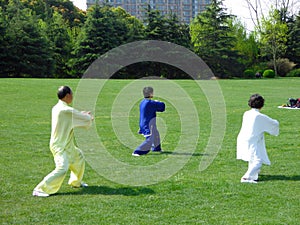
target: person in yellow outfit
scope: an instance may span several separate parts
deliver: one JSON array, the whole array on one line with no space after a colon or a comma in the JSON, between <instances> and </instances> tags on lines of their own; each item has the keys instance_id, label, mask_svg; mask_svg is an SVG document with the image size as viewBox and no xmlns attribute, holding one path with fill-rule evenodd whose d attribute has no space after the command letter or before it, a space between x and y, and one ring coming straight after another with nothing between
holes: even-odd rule
<instances>
[{"instance_id":1,"label":"person in yellow outfit","mask_svg":"<svg viewBox=\"0 0 300 225\"><path fill-rule=\"evenodd\" d=\"M81 112L69 106L73 99L73 94L71 88L67 86L63 86L58 89L57 95L59 99L58 103L52 108L52 120L50 144L50 149L53 155L55 164L55 169L44 178L33 190L33 196L46 197L57 192L60 188L69 169L71 172L68 184L73 187L87 187L88 185L82 182L85 166L85 159L80 149L76 145L74 141L74 127L83 127L88 128L94 119L90 112Z\"/></svg>"}]
</instances>

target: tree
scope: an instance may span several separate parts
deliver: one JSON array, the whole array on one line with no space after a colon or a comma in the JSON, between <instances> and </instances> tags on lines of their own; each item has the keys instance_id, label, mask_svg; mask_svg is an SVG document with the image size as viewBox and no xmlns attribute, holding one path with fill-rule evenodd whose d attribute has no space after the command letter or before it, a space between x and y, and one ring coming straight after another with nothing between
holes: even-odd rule
<instances>
[{"instance_id":1,"label":"tree","mask_svg":"<svg viewBox=\"0 0 300 225\"><path fill-rule=\"evenodd\" d=\"M208 65L212 70L217 77L223 78L227 78L233 76L241 76L243 69L242 65L238 61L238 52L234 49L234 45L236 41L236 37L233 36L233 32L231 27L229 26L230 20L233 16L225 13L225 9L222 6L222 0L213 0L211 5L203 12L198 15L191 24L191 38L195 53L199 55Z\"/></svg>"},{"instance_id":2,"label":"tree","mask_svg":"<svg viewBox=\"0 0 300 225\"><path fill-rule=\"evenodd\" d=\"M146 38L152 40L162 40L166 39L164 37L165 22L164 18L160 13L158 10L152 10L149 4L148 7L145 15L146 15L144 22L146 25L145 34L146 32Z\"/></svg>"},{"instance_id":3,"label":"tree","mask_svg":"<svg viewBox=\"0 0 300 225\"><path fill-rule=\"evenodd\" d=\"M286 45L287 41L287 34L288 28L286 23L281 21L280 15L279 11L275 9L275 10L269 12L269 17L263 20L262 22L262 26L261 30L260 37L261 48L262 54L268 57L272 60L275 73L276 76L277 74L277 67L276 63L277 59L284 55L287 47Z\"/></svg>"},{"instance_id":4,"label":"tree","mask_svg":"<svg viewBox=\"0 0 300 225\"><path fill-rule=\"evenodd\" d=\"M5 67L1 69L1 74L5 76L12 76L19 77L23 76L44 77L52 76L53 72L53 65L52 52L48 41L40 26L41 22L35 15L33 15L31 9L25 8L19 0L10 0L10 1L7 7L6 17L7 25L5 38L6 42L6 50L2 57L5 57Z\"/></svg>"},{"instance_id":5,"label":"tree","mask_svg":"<svg viewBox=\"0 0 300 225\"><path fill-rule=\"evenodd\" d=\"M146 16L144 21L145 25L145 39L150 40L155 40L166 41L174 43L185 47L190 48L190 40L189 29L188 25L180 23L178 17L174 14L165 15L161 15L158 10L154 10L148 5L146 12ZM147 76L157 76L167 78L189 78L189 76L185 73L176 67L158 62L140 62L128 66L120 71L113 76L116 78L126 77L135 78L139 78Z\"/></svg>"},{"instance_id":6,"label":"tree","mask_svg":"<svg viewBox=\"0 0 300 225\"><path fill-rule=\"evenodd\" d=\"M1 7L0 8L0 73L1 77L5 76L6 64L7 51L8 41L7 33L8 23L6 16L3 11Z\"/></svg>"},{"instance_id":7,"label":"tree","mask_svg":"<svg viewBox=\"0 0 300 225\"><path fill-rule=\"evenodd\" d=\"M59 78L63 78L68 76L69 70L67 64L71 57L72 45L70 33L70 29L64 21L62 15L55 11L54 11L53 15L49 23L46 27L47 31L47 35L51 43L53 52L53 55L55 70L54 76Z\"/></svg>"},{"instance_id":8,"label":"tree","mask_svg":"<svg viewBox=\"0 0 300 225\"><path fill-rule=\"evenodd\" d=\"M64 19L72 29L74 27L81 26L85 21L86 17L86 13L83 11L74 6L73 2L69 0L45 0L45 1L50 8L59 13L63 16Z\"/></svg>"},{"instance_id":9,"label":"tree","mask_svg":"<svg viewBox=\"0 0 300 225\"><path fill-rule=\"evenodd\" d=\"M126 12L123 8L119 7L115 7L117 8L112 8L112 10L117 16L127 27L128 33L127 31L126 38L125 37L127 43L128 42L143 40L145 37L145 28L143 24L140 20Z\"/></svg>"},{"instance_id":10,"label":"tree","mask_svg":"<svg viewBox=\"0 0 300 225\"><path fill-rule=\"evenodd\" d=\"M9 0L0 0L0 7L2 11L5 11L9 3Z\"/></svg>"},{"instance_id":11,"label":"tree","mask_svg":"<svg viewBox=\"0 0 300 225\"><path fill-rule=\"evenodd\" d=\"M296 67L300 68L300 10L298 14L290 18L287 23L288 28L287 46L285 57L289 59L298 65Z\"/></svg>"},{"instance_id":12,"label":"tree","mask_svg":"<svg viewBox=\"0 0 300 225\"><path fill-rule=\"evenodd\" d=\"M241 57L238 58L238 61L244 65L246 67L250 67L257 63L260 51L259 46L255 32L252 32L248 33L246 29L242 24L241 21L235 18L231 23L230 26L232 30L232 36L236 36L236 40L234 44L234 49L237 50Z\"/></svg>"},{"instance_id":13,"label":"tree","mask_svg":"<svg viewBox=\"0 0 300 225\"><path fill-rule=\"evenodd\" d=\"M145 33L146 39L166 41L174 43L185 47L190 48L190 41L189 26L180 22L177 15L175 14L161 15L158 10L153 10L149 5L146 13L145 22L146 26Z\"/></svg>"},{"instance_id":14,"label":"tree","mask_svg":"<svg viewBox=\"0 0 300 225\"><path fill-rule=\"evenodd\" d=\"M261 32L262 26L261 28L262 24L261 22L265 20L265 12L272 11L273 9L281 11L281 17L285 22L289 14L293 15L294 14L293 9L299 8L300 4L299 0L244 0L247 4L249 12L250 17L258 32Z\"/></svg>"},{"instance_id":15,"label":"tree","mask_svg":"<svg viewBox=\"0 0 300 225\"><path fill-rule=\"evenodd\" d=\"M255 0L254 2L250 0L245 0L247 4L249 12L249 14L254 25L258 31L261 31L261 18L264 19L264 16L262 4L261 0Z\"/></svg>"},{"instance_id":16,"label":"tree","mask_svg":"<svg viewBox=\"0 0 300 225\"><path fill-rule=\"evenodd\" d=\"M81 76L93 61L97 59L101 55L105 53L113 48L117 47L124 43L128 40L128 36L129 30L127 25L124 21L124 18L119 16L118 12L115 12L112 7L106 5L100 6L97 4L89 10L87 15L87 19L75 45L74 52L74 58L70 61L70 65L74 68L73 72L74 76Z\"/></svg>"},{"instance_id":17,"label":"tree","mask_svg":"<svg viewBox=\"0 0 300 225\"><path fill-rule=\"evenodd\" d=\"M180 22L177 15L175 14L169 14L165 19L165 40L179 45L183 46L187 48L191 48L191 40L189 31L189 27L187 24L181 23Z\"/></svg>"},{"instance_id":18,"label":"tree","mask_svg":"<svg viewBox=\"0 0 300 225\"><path fill-rule=\"evenodd\" d=\"M22 0L22 4L24 8L30 9L33 15L38 16L38 18L43 20L44 21L50 18L52 13L52 10L50 6L43 0Z\"/></svg>"}]
</instances>

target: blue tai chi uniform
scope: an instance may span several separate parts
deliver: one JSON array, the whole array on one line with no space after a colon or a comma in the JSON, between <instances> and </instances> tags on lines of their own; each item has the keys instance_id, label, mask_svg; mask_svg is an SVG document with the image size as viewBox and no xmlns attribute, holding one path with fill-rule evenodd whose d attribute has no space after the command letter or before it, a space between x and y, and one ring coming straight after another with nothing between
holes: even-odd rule
<instances>
[{"instance_id":1,"label":"blue tai chi uniform","mask_svg":"<svg viewBox=\"0 0 300 225\"><path fill-rule=\"evenodd\" d=\"M146 138L144 142L139 146L138 146L134 152L134 154L137 154L142 155L147 154L150 150L155 151L161 151L160 136L158 129L157 131L156 120L156 112L161 112L165 111L165 104L162 102L152 100L148 98L146 98L141 101L140 106L140 116L139 127L140 125L139 133L143 135Z\"/></svg>"}]
</instances>

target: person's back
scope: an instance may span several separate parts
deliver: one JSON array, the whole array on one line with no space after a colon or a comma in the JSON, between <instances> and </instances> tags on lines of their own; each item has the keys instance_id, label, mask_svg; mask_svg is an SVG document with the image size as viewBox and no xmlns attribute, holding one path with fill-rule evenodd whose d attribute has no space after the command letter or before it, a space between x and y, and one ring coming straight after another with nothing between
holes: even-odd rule
<instances>
[{"instance_id":1,"label":"person's back","mask_svg":"<svg viewBox=\"0 0 300 225\"><path fill-rule=\"evenodd\" d=\"M149 135L151 132L151 126L156 127L156 112L163 112L165 109L165 104L162 102L154 101L150 99L144 98L140 104L140 129L139 133L146 135Z\"/></svg>"},{"instance_id":2,"label":"person's back","mask_svg":"<svg viewBox=\"0 0 300 225\"><path fill-rule=\"evenodd\" d=\"M266 132L272 135L279 135L279 122L271 118L264 114L260 113L261 108L264 106L264 98L258 94L254 94L249 98L248 105L252 108L245 112L243 116L242 126L237 138L237 158L248 162L248 169L241 179L241 182L256 183L258 178L259 171L263 163L269 165L270 165L270 161L268 157L265 145L264 137L264 133Z\"/></svg>"},{"instance_id":3,"label":"person's back","mask_svg":"<svg viewBox=\"0 0 300 225\"><path fill-rule=\"evenodd\" d=\"M88 185L82 182L83 174L84 176L85 162L84 157L80 149L75 145L74 138L73 127L89 127L94 117L88 112L81 112L67 105L72 103L73 97L72 90L67 86L63 86L58 89L57 94L59 101L52 109L51 135L50 142L50 149L53 155L55 164L55 169L44 178L33 190L33 196L46 197L57 192L62 184L68 170L71 171L68 184L73 187L87 187Z\"/></svg>"},{"instance_id":4,"label":"person's back","mask_svg":"<svg viewBox=\"0 0 300 225\"><path fill-rule=\"evenodd\" d=\"M278 129L278 123L277 121L272 119L268 116L264 114L263 114L257 109L252 109L250 110L245 112L243 119L243 125L241 131L242 132L244 131L245 134L249 136L256 135L260 135L265 132L266 132L272 135L278 135L279 130Z\"/></svg>"},{"instance_id":5,"label":"person's back","mask_svg":"<svg viewBox=\"0 0 300 225\"><path fill-rule=\"evenodd\" d=\"M139 134L143 134L146 139L140 146L138 146L132 154L134 156L138 156L147 154L150 150L158 152L162 152L160 141L160 135L157 129L156 124L156 112L161 112L165 111L165 104L162 102L155 100L156 101L151 100L154 92L152 87L145 87L143 90L144 99L141 101L140 106L139 132Z\"/></svg>"},{"instance_id":6,"label":"person's back","mask_svg":"<svg viewBox=\"0 0 300 225\"><path fill-rule=\"evenodd\" d=\"M59 100L59 101L52 109L51 133L50 144L50 149L54 150L55 151L63 150L65 147L68 141L68 137L70 133L72 123L72 116L71 112L68 113L67 109L70 107L65 103L63 101Z\"/></svg>"},{"instance_id":7,"label":"person's back","mask_svg":"<svg viewBox=\"0 0 300 225\"><path fill-rule=\"evenodd\" d=\"M51 134L50 143L50 149L57 151L61 151L67 147L72 147L74 143L74 136L72 131L74 127L82 126L88 128L91 124L91 117L89 114L80 112L73 108L63 101L59 100L57 104L52 108Z\"/></svg>"}]
</instances>

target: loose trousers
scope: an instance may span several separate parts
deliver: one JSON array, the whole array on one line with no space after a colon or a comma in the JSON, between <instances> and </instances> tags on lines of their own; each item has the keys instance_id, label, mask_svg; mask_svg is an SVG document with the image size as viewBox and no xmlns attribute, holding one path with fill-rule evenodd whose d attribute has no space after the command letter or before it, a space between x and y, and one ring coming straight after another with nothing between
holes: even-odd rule
<instances>
[{"instance_id":1,"label":"loose trousers","mask_svg":"<svg viewBox=\"0 0 300 225\"><path fill-rule=\"evenodd\" d=\"M69 178L68 184L74 187L80 187L82 180L85 168L85 160L81 151L81 150L76 147L62 152L53 153L55 165L55 169L50 173L36 186L34 190L43 192L49 194L53 194L57 192L60 188L69 169L71 170L70 176L70 180Z\"/></svg>"},{"instance_id":2,"label":"loose trousers","mask_svg":"<svg viewBox=\"0 0 300 225\"><path fill-rule=\"evenodd\" d=\"M244 174L243 178L245 178L251 180L257 180L258 178L259 173L262 165L262 160L256 159L258 160L250 160L248 163L248 169L246 173Z\"/></svg>"},{"instance_id":3,"label":"loose trousers","mask_svg":"<svg viewBox=\"0 0 300 225\"><path fill-rule=\"evenodd\" d=\"M153 129L151 135L147 136L146 137L145 141L140 145L138 146L134 152L136 154L142 155L146 154L150 152L150 150L155 151L161 151L160 136L159 132L157 129Z\"/></svg>"}]
</instances>

